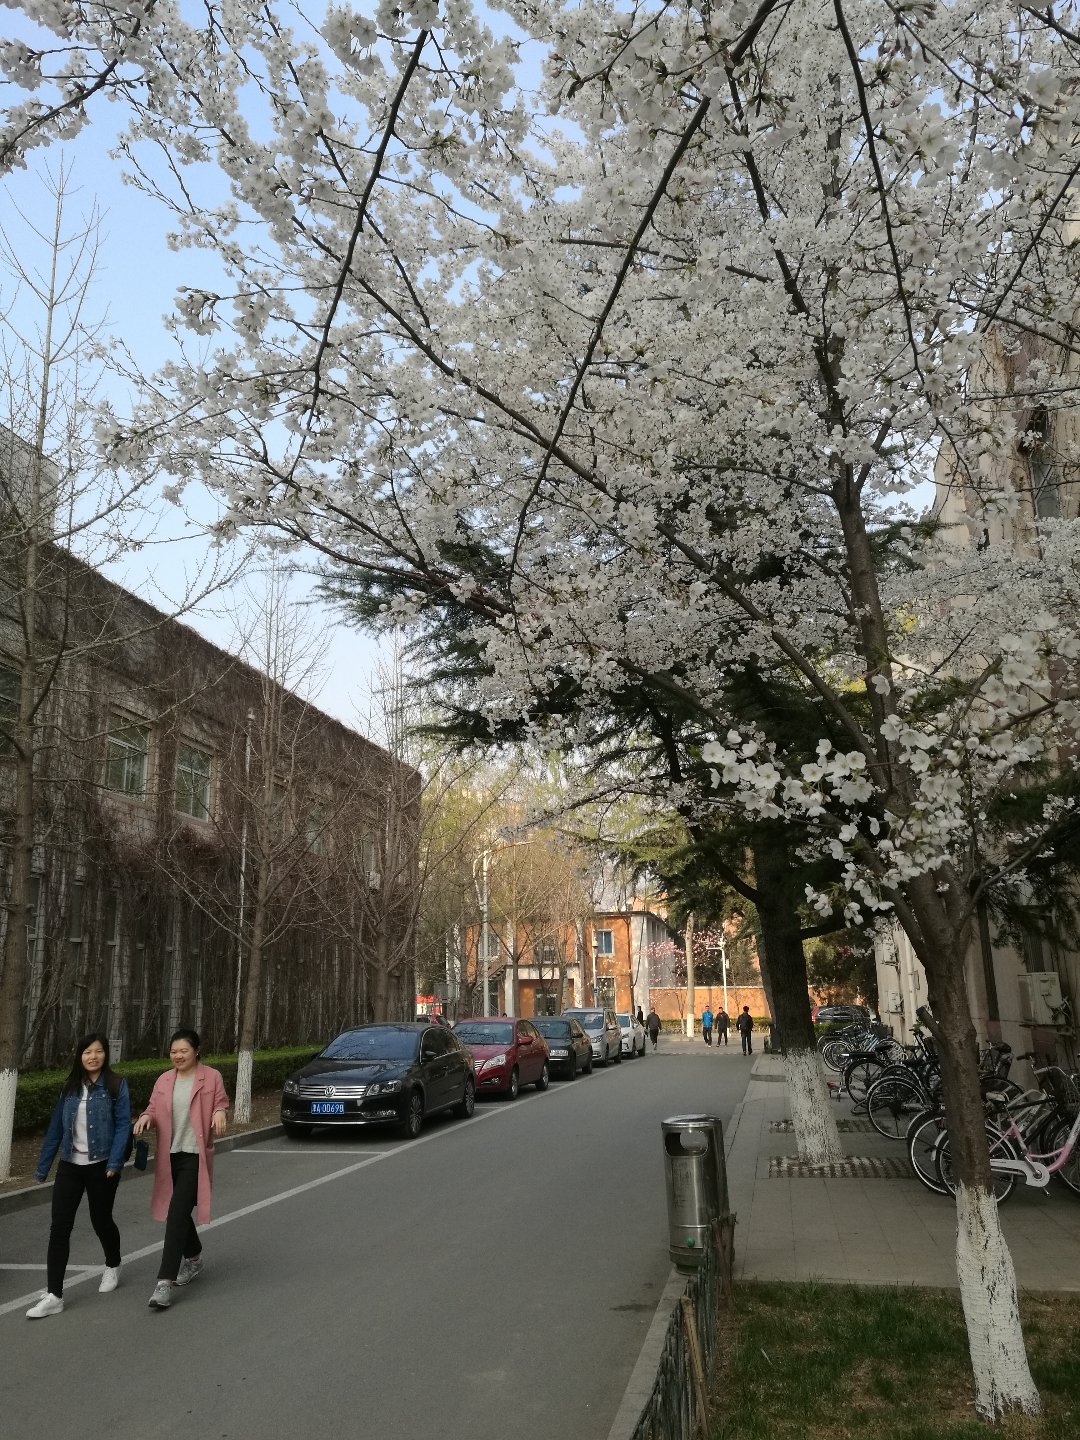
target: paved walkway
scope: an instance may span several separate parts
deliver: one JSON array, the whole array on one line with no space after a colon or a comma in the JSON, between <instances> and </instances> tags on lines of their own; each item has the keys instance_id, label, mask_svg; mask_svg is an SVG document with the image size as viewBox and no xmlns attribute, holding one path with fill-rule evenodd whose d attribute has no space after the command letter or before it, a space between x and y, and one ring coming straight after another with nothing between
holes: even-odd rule
<instances>
[{"instance_id":1,"label":"paved walkway","mask_svg":"<svg viewBox=\"0 0 1080 1440\"><path fill-rule=\"evenodd\" d=\"M956 1285L954 1208L950 1199L934 1195L914 1178L771 1178L770 1158L797 1155L794 1134L770 1130L770 1122L789 1119L782 1057L765 1054L746 1061L735 1051L731 1063L753 1064L751 1082L727 1136L729 1192L736 1216L736 1280L818 1279L824 1281L949 1287ZM1080 1197L1054 1180L1044 1192L1019 1185L1001 1211L1003 1228L1013 1255L1020 1287L1035 1291L1080 1291ZM847 1156L875 1157L893 1162L887 1169L907 1169L903 1143L859 1132L840 1135ZM852 1117L849 1103L838 1104L837 1116Z\"/></svg>"}]
</instances>

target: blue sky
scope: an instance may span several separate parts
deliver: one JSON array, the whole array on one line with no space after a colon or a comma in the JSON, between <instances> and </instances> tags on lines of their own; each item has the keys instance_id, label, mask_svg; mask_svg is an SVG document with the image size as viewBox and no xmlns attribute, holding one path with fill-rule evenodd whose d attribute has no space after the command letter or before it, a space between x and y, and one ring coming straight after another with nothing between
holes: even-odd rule
<instances>
[{"instance_id":1,"label":"blue sky","mask_svg":"<svg viewBox=\"0 0 1080 1440\"><path fill-rule=\"evenodd\" d=\"M123 339L142 371L149 374L169 357L171 341L163 323L178 285L212 282L217 273L213 259L204 252L173 252L165 242L169 218L156 202L122 180L122 163L109 155L121 116L120 107L98 104L93 119L72 142L32 152L28 168L0 179L0 211L11 246L29 263L40 245L19 221L16 207L45 229L51 222L53 201L46 183L46 168L71 165L69 213L73 225L97 203L102 213L102 243L93 292L92 314L108 316L108 328ZM111 577L163 607L176 602L183 591L187 575L196 568L207 546L177 509L162 502L158 510L154 543L107 568ZM358 712L365 708L368 678L379 648L373 638L341 625L334 611L322 610L330 640L326 682L315 702L347 723L359 725ZM213 642L229 647L234 625L228 614L229 597L223 594L184 618ZM184 501L198 522L213 518L215 502L205 493L189 492ZM106 387L121 414L128 399L117 383ZM301 595L305 585L299 580L294 588Z\"/></svg>"}]
</instances>

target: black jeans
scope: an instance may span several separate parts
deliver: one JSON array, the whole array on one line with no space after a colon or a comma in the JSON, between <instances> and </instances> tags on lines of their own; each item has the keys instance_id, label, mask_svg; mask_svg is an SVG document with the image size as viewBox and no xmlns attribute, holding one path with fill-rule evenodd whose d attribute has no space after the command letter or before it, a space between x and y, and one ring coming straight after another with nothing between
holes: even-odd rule
<instances>
[{"instance_id":1,"label":"black jeans","mask_svg":"<svg viewBox=\"0 0 1080 1440\"><path fill-rule=\"evenodd\" d=\"M743 1054L748 1054L752 1053L752 1032L748 1031L741 1031L742 1047Z\"/></svg>"},{"instance_id":2,"label":"black jeans","mask_svg":"<svg viewBox=\"0 0 1080 1440\"><path fill-rule=\"evenodd\" d=\"M167 1216L162 1258L157 1279L175 1282L182 1258L194 1258L201 1254L202 1247L191 1214L197 1201L199 1166L198 1154L176 1153L170 1155L173 1191Z\"/></svg>"},{"instance_id":3,"label":"black jeans","mask_svg":"<svg viewBox=\"0 0 1080 1440\"><path fill-rule=\"evenodd\" d=\"M49 1292L59 1297L63 1294L64 1277L70 1253L70 1238L74 1223L84 1192L87 1196L91 1223L103 1247L106 1266L116 1267L121 1263L120 1235L112 1214L114 1201L120 1178L119 1172L111 1178L106 1175L107 1162L103 1161L89 1165L80 1165L60 1160L52 1193L51 1223L47 1254L47 1283Z\"/></svg>"}]
</instances>

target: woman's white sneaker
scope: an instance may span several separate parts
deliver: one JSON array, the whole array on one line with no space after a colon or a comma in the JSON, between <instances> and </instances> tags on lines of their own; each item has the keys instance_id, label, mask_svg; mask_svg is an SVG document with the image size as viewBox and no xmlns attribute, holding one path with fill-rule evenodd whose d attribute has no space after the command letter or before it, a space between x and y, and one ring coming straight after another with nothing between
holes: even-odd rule
<instances>
[{"instance_id":1,"label":"woman's white sneaker","mask_svg":"<svg viewBox=\"0 0 1080 1440\"><path fill-rule=\"evenodd\" d=\"M106 1266L103 1271L99 1287L99 1293L109 1293L117 1288L119 1282L121 1266L114 1267Z\"/></svg>"},{"instance_id":2,"label":"woman's white sneaker","mask_svg":"<svg viewBox=\"0 0 1080 1440\"><path fill-rule=\"evenodd\" d=\"M26 1317L31 1319L42 1318L64 1312L64 1298L46 1292L39 1301L26 1312Z\"/></svg>"}]
</instances>

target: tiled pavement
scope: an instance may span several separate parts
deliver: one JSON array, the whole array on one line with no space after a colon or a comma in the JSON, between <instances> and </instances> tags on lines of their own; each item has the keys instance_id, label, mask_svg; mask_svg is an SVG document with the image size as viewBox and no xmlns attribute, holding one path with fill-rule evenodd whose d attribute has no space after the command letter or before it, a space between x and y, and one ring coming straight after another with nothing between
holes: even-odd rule
<instances>
[{"instance_id":1,"label":"tiled pavement","mask_svg":"<svg viewBox=\"0 0 1080 1440\"><path fill-rule=\"evenodd\" d=\"M763 1055L754 1058L752 1078L726 1141L730 1204L736 1215L736 1279L782 1280L803 1279L870 1284L955 1286L954 1211L951 1199L934 1195L913 1178L771 1178L770 1157L797 1155L794 1135L770 1130L770 1123L789 1118L781 1056ZM1046 1192L1018 1186L1000 1213L1021 1288L1037 1291L1080 1291L1080 1198L1054 1180ZM903 1143L856 1131L840 1135L846 1156L902 1157ZM838 1116L851 1115L848 1103L837 1105Z\"/></svg>"}]
</instances>

